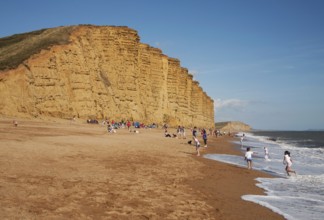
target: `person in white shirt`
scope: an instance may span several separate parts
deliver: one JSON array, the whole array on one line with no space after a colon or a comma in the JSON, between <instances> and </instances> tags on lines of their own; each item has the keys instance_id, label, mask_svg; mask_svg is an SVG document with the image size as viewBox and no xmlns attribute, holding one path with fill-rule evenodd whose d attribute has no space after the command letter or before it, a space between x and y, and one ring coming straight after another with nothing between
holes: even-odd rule
<instances>
[{"instance_id":1,"label":"person in white shirt","mask_svg":"<svg viewBox=\"0 0 324 220\"><path fill-rule=\"evenodd\" d=\"M196 148L197 156L200 156L200 143L198 139L196 138L198 137L194 137L195 145L196 143Z\"/></svg>"},{"instance_id":2,"label":"person in white shirt","mask_svg":"<svg viewBox=\"0 0 324 220\"><path fill-rule=\"evenodd\" d=\"M289 151L285 151L284 154L283 164L286 165L285 171L286 170L288 176L290 176L290 172L291 173L297 174L296 173L295 171L291 169L292 164L292 160L290 156L290 152Z\"/></svg>"},{"instance_id":3,"label":"person in white shirt","mask_svg":"<svg viewBox=\"0 0 324 220\"><path fill-rule=\"evenodd\" d=\"M264 147L264 154L265 154L264 158L267 160L269 160L269 152L267 147Z\"/></svg>"},{"instance_id":4,"label":"person in white shirt","mask_svg":"<svg viewBox=\"0 0 324 220\"><path fill-rule=\"evenodd\" d=\"M243 147L243 141L245 137L245 134L243 134L240 139L241 147L242 149Z\"/></svg>"},{"instance_id":5,"label":"person in white shirt","mask_svg":"<svg viewBox=\"0 0 324 220\"><path fill-rule=\"evenodd\" d=\"M245 160L247 161L247 165L248 169L252 169L252 155L256 152L250 151L250 147L247 147L247 150L245 154Z\"/></svg>"}]
</instances>

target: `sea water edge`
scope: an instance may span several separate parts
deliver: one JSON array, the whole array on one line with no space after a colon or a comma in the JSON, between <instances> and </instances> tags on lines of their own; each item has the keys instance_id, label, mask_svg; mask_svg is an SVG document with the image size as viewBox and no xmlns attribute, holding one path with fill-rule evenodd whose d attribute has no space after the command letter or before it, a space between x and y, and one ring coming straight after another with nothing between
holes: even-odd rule
<instances>
[{"instance_id":1,"label":"sea water edge","mask_svg":"<svg viewBox=\"0 0 324 220\"><path fill-rule=\"evenodd\" d=\"M321 191L324 186L324 176L323 172L324 164L324 149L322 145L324 142L324 133L319 133L316 138L312 133L298 133L282 131L271 132L269 133L263 132L262 135L253 133L245 133L246 137L243 143L242 153L242 157L231 155L218 155L213 154L205 155L206 158L232 164L243 167L247 167L243 157L246 147L250 147L252 151L258 152L253 160L255 170L260 170L271 174L274 178L257 178L258 183L257 186L265 190L266 196L254 195L243 195L242 199L254 202L266 207L288 219L322 219L322 213L324 213L324 195ZM294 163L294 167L299 173L295 176L288 177L284 171L283 158L283 152L286 150L291 151ZM270 159L264 159L264 147L268 148L270 152ZM316 139L315 147L309 138ZM240 145L239 138L233 143ZM285 137L278 140L277 136L281 136Z\"/></svg>"}]
</instances>

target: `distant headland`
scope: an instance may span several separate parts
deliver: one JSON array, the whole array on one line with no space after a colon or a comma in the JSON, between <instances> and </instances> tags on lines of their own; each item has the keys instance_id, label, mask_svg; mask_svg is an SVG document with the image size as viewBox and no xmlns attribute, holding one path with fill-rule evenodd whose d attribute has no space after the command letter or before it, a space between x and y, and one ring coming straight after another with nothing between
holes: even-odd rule
<instances>
[{"instance_id":1,"label":"distant headland","mask_svg":"<svg viewBox=\"0 0 324 220\"><path fill-rule=\"evenodd\" d=\"M242 122L236 121L229 121L225 122L221 122L215 123L215 129L226 132L244 132L252 130L250 129L252 128L248 125Z\"/></svg>"}]
</instances>

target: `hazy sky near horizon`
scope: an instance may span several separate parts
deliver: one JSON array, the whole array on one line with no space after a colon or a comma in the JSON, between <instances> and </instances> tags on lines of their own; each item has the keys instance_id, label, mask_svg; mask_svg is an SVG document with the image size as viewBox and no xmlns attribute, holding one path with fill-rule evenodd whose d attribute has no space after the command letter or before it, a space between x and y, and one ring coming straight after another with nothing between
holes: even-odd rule
<instances>
[{"instance_id":1,"label":"hazy sky near horizon","mask_svg":"<svg viewBox=\"0 0 324 220\"><path fill-rule=\"evenodd\" d=\"M181 62L181 66L187 68L204 90L215 102L215 121L242 121L257 129L293 130L316 129L324 129L324 0L172 0L157 1L153 0L121 0L117 1L103 0L30 0L26 1L12 0L1 0L0 17L0 38L16 34L40 29L60 26L84 24L126 26L137 30L142 42L161 49L169 57L178 58Z\"/></svg>"}]
</instances>

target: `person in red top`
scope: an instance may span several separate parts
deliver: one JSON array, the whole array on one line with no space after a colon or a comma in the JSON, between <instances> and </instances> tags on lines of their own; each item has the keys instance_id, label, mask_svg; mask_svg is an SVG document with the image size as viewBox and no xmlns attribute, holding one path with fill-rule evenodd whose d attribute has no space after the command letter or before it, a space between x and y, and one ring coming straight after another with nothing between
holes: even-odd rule
<instances>
[{"instance_id":1,"label":"person in red top","mask_svg":"<svg viewBox=\"0 0 324 220\"><path fill-rule=\"evenodd\" d=\"M129 131L130 129L131 123L129 122L131 121L127 121L127 126Z\"/></svg>"}]
</instances>

